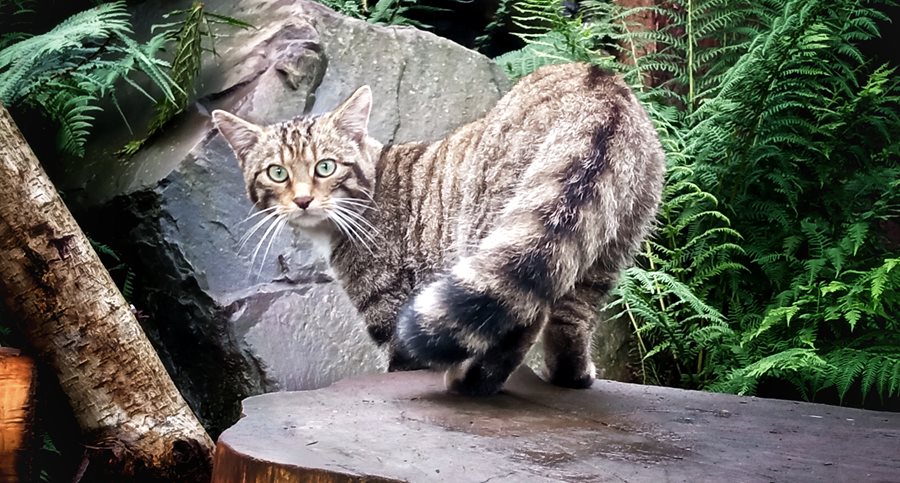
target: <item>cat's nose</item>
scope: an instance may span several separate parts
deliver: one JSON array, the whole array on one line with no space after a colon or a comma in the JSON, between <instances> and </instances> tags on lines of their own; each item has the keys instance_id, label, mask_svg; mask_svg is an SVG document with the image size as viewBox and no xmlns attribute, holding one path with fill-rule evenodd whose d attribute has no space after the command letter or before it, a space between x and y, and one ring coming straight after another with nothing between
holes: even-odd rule
<instances>
[{"instance_id":1,"label":"cat's nose","mask_svg":"<svg viewBox=\"0 0 900 483\"><path fill-rule=\"evenodd\" d=\"M294 203L300 208L306 210L311 203L315 198L311 196L300 196L293 199Z\"/></svg>"}]
</instances>

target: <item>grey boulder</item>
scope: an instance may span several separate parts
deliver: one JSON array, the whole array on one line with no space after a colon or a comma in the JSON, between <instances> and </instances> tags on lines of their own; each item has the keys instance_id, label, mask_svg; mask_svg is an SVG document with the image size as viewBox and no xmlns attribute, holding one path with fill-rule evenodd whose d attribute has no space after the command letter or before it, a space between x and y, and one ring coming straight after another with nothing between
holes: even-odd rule
<instances>
[{"instance_id":1,"label":"grey boulder","mask_svg":"<svg viewBox=\"0 0 900 483\"><path fill-rule=\"evenodd\" d=\"M258 28L221 37L216 46L220 56L206 61L194 105L129 160L121 161L114 154L130 137L116 118L99 119L98 135L84 160L66 164L52 174L91 233L120 250L139 277L134 300L144 327L187 400L214 436L238 419L241 399L263 392L320 388L347 376L384 370L386 365L380 350L368 338L358 315L306 240L286 230L274 238L264 223L239 251L241 238L263 217L246 218L253 213L234 155L209 122L209 112L220 107L261 124L331 109L361 85L369 84L375 94L370 134L385 143L438 139L456 127L482 115L511 87L504 73L487 58L444 39L415 29L377 26L344 17L316 3L300 0L212 0L205 2L208 9L250 22ZM149 22L186 2L149 1L136 6L135 18ZM151 114L138 95L120 99L125 111L146 119ZM613 354L623 354L620 332L603 340L616 341Z\"/></svg>"}]
</instances>

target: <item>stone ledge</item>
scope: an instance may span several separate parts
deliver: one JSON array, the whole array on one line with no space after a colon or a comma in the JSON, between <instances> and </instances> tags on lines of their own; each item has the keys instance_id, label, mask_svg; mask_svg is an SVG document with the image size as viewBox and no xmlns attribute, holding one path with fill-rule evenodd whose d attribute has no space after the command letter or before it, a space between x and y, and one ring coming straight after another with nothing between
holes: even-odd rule
<instances>
[{"instance_id":1,"label":"stone ledge","mask_svg":"<svg viewBox=\"0 0 900 483\"><path fill-rule=\"evenodd\" d=\"M397 373L351 379L321 390L265 394L244 400L244 418L222 434L218 441L213 481L219 483L237 481L452 481L533 482L542 481L791 481L897 481L900 476L900 414L602 381L585 391L566 390L547 385L525 368L512 376L503 394L482 400L444 394L439 374L425 372Z\"/></svg>"}]
</instances>

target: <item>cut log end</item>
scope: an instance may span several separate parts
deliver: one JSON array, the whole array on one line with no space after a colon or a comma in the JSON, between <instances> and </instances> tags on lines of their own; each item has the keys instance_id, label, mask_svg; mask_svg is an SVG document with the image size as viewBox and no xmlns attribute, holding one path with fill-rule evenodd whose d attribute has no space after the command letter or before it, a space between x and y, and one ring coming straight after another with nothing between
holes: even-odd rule
<instances>
[{"instance_id":1,"label":"cut log end","mask_svg":"<svg viewBox=\"0 0 900 483\"><path fill-rule=\"evenodd\" d=\"M213 482L487 481L498 482L561 481L843 481L863 474L872 481L892 481L900 472L900 462L894 456L900 432L900 414L601 381L586 390L566 390L546 384L524 368L512 376L503 394L477 399L444 394L441 375L427 372L392 373L348 380L317 391L266 394L244 400L244 418L219 437L213 469Z\"/></svg>"},{"instance_id":2,"label":"cut log end","mask_svg":"<svg viewBox=\"0 0 900 483\"><path fill-rule=\"evenodd\" d=\"M307 467L298 472L298 468L280 465L272 462L248 457L233 448L226 443L220 442L216 447L215 457L216 467L212 481L216 482L237 481L249 483L274 482L283 483L393 483L401 481L399 480L370 475L355 474L351 469L335 470L325 468Z\"/></svg>"},{"instance_id":3,"label":"cut log end","mask_svg":"<svg viewBox=\"0 0 900 483\"><path fill-rule=\"evenodd\" d=\"M26 481L30 476L30 462L28 457L32 438L32 426L34 413L36 369L32 359L19 353L18 349L0 348L0 482Z\"/></svg>"}]
</instances>

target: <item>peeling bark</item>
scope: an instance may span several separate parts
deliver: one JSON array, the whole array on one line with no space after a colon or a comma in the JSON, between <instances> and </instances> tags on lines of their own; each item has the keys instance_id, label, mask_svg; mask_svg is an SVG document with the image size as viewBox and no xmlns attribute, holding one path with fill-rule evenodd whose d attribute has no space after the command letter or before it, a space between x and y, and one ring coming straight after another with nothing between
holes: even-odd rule
<instances>
[{"instance_id":1,"label":"peeling bark","mask_svg":"<svg viewBox=\"0 0 900 483\"><path fill-rule=\"evenodd\" d=\"M201 481L209 478L213 443L181 396L112 279L83 234L5 108L0 106L0 277L0 296L22 325L22 330L40 358L54 369L88 443L92 475L99 464L103 473L129 479L172 481Z\"/></svg>"}]
</instances>

